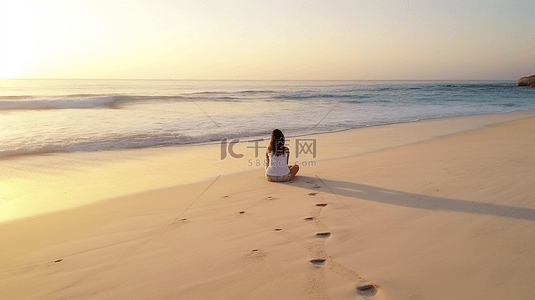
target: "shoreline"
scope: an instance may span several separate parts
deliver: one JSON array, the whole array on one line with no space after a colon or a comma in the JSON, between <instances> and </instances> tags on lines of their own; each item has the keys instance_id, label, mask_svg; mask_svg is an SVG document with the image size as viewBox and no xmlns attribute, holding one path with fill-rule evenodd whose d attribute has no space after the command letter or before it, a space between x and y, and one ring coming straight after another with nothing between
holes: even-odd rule
<instances>
[{"instance_id":1,"label":"shoreline","mask_svg":"<svg viewBox=\"0 0 535 300\"><path fill-rule=\"evenodd\" d=\"M191 147L209 145L216 145L220 144L221 140L214 140L216 141L197 142L168 145L161 145L149 147L118 148L116 149L107 149L88 151L73 151L51 150L32 150L21 153L11 154L0 154L0 159L5 160L21 158L28 156L33 156L61 154L70 155L68 154L83 153L96 153L120 151L131 151L157 149L174 149L184 147ZM440 117L400 121L392 123L384 123L351 127L329 131L321 131L288 135L287 138L319 135L370 128L420 122L433 121L447 119L493 116L504 115L527 114L535 112L535 109L526 109L522 110L496 113L488 113L461 115L443 116ZM268 134L263 136L237 137L231 139L252 140L265 138L269 138ZM21 150L10 150L9 153L17 152Z\"/></svg>"},{"instance_id":2,"label":"shoreline","mask_svg":"<svg viewBox=\"0 0 535 300\"><path fill-rule=\"evenodd\" d=\"M3 199L3 210L0 214L0 224L15 220L91 204L126 195L152 190L203 181L217 175L241 173L251 170L246 159L253 160L253 164L261 163L264 149L259 149L259 158L252 156L254 152L247 141L242 141L235 145L236 152L246 155L243 159L233 159L229 157L220 161L221 151L220 143L201 144L185 146L142 149L129 149L117 151L62 153L56 153L33 156L14 157L3 161L4 167L0 172L0 177L4 178L5 193ZM319 165L323 160L352 156L393 147L400 146L483 127L493 124L535 116L535 110L519 112L462 116L374 126L331 132L289 137L291 153L291 163L296 162L294 138L303 138L316 139L318 144L318 158L313 160L310 156L304 156ZM27 186L35 187L29 192ZM177 164L174 169L169 163Z\"/></svg>"}]
</instances>

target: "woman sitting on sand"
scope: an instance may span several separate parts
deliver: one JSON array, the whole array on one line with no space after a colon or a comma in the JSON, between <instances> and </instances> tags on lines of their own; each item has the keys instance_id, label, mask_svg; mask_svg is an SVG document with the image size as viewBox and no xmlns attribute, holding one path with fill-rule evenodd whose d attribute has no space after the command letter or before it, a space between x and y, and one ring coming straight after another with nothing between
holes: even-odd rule
<instances>
[{"instance_id":1,"label":"woman sitting on sand","mask_svg":"<svg viewBox=\"0 0 535 300\"><path fill-rule=\"evenodd\" d=\"M288 166L289 158L289 149L283 145L285 145L285 139L283 133L279 129L275 129L272 133L270 143L267 149L266 156L267 161L266 168L266 177L268 181L277 182L283 182L288 181L295 177L299 169L299 165Z\"/></svg>"}]
</instances>

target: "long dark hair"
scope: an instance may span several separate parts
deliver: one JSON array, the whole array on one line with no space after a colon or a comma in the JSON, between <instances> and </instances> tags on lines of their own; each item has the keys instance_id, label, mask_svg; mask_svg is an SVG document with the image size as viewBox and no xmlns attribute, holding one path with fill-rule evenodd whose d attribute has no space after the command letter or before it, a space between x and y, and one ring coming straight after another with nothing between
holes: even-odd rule
<instances>
[{"instance_id":1,"label":"long dark hair","mask_svg":"<svg viewBox=\"0 0 535 300\"><path fill-rule=\"evenodd\" d=\"M273 152L277 156L283 155L285 151L285 138L283 134L279 129L274 129L271 135L271 139L270 144L268 148L268 152Z\"/></svg>"}]
</instances>

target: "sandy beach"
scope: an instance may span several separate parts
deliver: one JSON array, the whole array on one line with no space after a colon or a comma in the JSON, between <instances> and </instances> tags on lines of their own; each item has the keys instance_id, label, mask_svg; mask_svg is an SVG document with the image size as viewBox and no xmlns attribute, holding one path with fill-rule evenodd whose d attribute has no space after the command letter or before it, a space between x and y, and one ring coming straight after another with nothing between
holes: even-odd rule
<instances>
[{"instance_id":1,"label":"sandy beach","mask_svg":"<svg viewBox=\"0 0 535 300\"><path fill-rule=\"evenodd\" d=\"M4 160L5 165L33 175L3 183L10 196L24 198L29 207L36 196L58 203L26 214L10 208L18 218L0 222L0 299L17 299L531 299L535 293L535 188L533 181L535 171L535 114L531 111L521 113L450 118L369 128L305 137L317 139L318 153L313 166L302 168L292 183L273 183L265 181L263 168L249 168L243 160L220 158L220 145L205 145L172 150L155 149L112 157L101 154L93 159L76 155L49 155L26 160L19 158ZM236 150L245 154L248 144L238 144ZM23 192L20 184L33 187Z\"/></svg>"}]
</instances>

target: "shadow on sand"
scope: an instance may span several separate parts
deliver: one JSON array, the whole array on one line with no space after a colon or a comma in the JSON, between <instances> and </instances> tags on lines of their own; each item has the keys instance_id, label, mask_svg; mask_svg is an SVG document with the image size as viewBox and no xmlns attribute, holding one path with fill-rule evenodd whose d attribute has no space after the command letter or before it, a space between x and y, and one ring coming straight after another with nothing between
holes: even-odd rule
<instances>
[{"instance_id":1,"label":"shadow on sand","mask_svg":"<svg viewBox=\"0 0 535 300\"><path fill-rule=\"evenodd\" d=\"M440 210L502 217L522 220L535 221L535 209L510 206L488 203L483 203L465 200L461 200L435 197L392 190L351 182L338 181L326 179L320 177L298 176L295 180L286 184L301 188L335 194L337 196L343 196L358 199L406 207L431 210L435 211Z\"/></svg>"}]
</instances>

